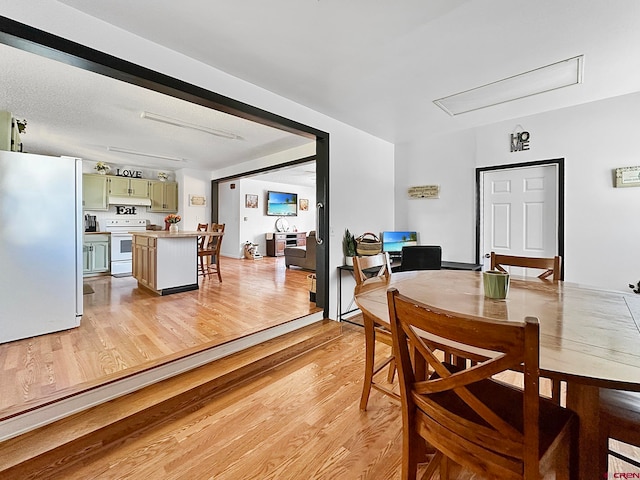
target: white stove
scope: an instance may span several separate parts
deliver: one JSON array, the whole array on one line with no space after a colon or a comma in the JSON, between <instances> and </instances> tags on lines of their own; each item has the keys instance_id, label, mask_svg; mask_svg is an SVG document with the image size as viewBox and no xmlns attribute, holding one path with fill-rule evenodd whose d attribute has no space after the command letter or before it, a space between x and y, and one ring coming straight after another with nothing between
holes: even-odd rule
<instances>
[{"instance_id":1,"label":"white stove","mask_svg":"<svg viewBox=\"0 0 640 480\"><path fill-rule=\"evenodd\" d=\"M148 221L143 219L122 218L124 219L109 219L105 220L105 230L111 233L111 275L127 275L132 273L132 236L130 232L139 231L145 231Z\"/></svg>"}]
</instances>

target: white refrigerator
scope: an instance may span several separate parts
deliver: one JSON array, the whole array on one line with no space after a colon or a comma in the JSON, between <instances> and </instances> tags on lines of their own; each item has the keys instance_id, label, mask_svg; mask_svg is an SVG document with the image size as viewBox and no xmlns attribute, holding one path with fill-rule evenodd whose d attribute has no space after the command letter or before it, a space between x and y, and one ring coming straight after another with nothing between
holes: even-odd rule
<instances>
[{"instance_id":1,"label":"white refrigerator","mask_svg":"<svg viewBox=\"0 0 640 480\"><path fill-rule=\"evenodd\" d=\"M31 154L0 151L0 343L78 327L83 313L82 250L83 231L82 218L82 164L80 159L65 157L53 157Z\"/></svg>"}]
</instances>

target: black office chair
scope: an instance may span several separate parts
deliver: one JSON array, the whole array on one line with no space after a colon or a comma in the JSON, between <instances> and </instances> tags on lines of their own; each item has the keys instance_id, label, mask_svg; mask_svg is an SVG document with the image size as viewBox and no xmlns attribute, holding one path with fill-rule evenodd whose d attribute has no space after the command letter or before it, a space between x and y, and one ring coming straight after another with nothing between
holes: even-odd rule
<instances>
[{"instance_id":1,"label":"black office chair","mask_svg":"<svg viewBox=\"0 0 640 480\"><path fill-rule=\"evenodd\" d=\"M441 270L441 264L442 250L440 246L421 246L404 246L402 249L402 257L400 271L427 270Z\"/></svg>"}]
</instances>

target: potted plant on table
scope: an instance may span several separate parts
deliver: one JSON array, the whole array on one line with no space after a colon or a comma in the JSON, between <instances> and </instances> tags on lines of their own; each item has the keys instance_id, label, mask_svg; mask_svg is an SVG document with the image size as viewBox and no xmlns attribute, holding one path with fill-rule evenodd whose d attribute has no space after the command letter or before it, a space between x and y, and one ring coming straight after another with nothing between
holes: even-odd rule
<instances>
[{"instance_id":1,"label":"potted plant on table","mask_svg":"<svg viewBox=\"0 0 640 480\"><path fill-rule=\"evenodd\" d=\"M348 229L345 230L342 243L344 256L345 256L345 265L353 266L353 257L356 256L356 246L355 237L350 233Z\"/></svg>"},{"instance_id":2,"label":"potted plant on table","mask_svg":"<svg viewBox=\"0 0 640 480\"><path fill-rule=\"evenodd\" d=\"M177 223L181 222L181 216L176 214L169 214L164 218L165 224L166 225L168 226L167 230L172 233L178 232L178 228Z\"/></svg>"}]
</instances>

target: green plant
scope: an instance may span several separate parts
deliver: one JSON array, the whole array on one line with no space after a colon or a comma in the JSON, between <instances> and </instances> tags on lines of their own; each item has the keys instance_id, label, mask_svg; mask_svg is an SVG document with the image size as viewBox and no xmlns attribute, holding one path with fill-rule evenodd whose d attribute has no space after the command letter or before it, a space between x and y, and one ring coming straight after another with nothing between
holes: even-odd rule
<instances>
[{"instance_id":1,"label":"green plant","mask_svg":"<svg viewBox=\"0 0 640 480\"><path fill-rule=\"evenodd\" d=\"M355 237L350 233L348 229L345 229L342 244L343 248L343 252L346 257L352 257L356 256L356 246Z\"/></svg>"}]
</instances>

